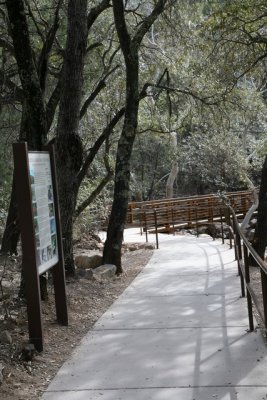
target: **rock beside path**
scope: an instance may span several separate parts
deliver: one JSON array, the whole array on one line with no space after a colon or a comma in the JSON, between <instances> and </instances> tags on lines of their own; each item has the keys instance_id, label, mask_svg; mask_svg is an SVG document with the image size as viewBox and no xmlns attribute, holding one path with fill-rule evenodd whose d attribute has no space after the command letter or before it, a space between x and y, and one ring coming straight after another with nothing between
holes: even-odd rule
<instances>
[{"instance_id":1,"label":"rock beside path","mask_svg":"<svg viewBox=\"0 0 267 400\"><path fill-rule=\"evenodd\" d=\"M102 266L102 256L97 254L92 255L84 254L80 254L75 257L75 264L77 268L84 269L93 269L99 267L101 264Z\"/></svg>"},{"instance_id":2,"label":"rock beside path","mask_svg":"<svg viewBox=\"0 0 267 400\"><path fill-rule=\"evenodd\" d=\"M116 272L116 266L112 264L104 264L93 270L93 276L96 278L105 279L112 278L115 276Z\"/></svg>"}]
</instances>

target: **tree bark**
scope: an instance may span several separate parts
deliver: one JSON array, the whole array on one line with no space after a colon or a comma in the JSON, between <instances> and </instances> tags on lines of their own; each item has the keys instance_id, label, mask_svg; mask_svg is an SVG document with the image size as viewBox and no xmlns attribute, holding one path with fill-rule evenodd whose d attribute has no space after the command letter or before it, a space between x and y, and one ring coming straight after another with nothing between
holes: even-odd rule
<instances>
[{"instance_id":1,"label":"tree bark","mask_svg":"<svg viewBox=\"0 0 267 400\"><path fill-rule=\"evenodd\" d=\"M73 228L73 218L75 210L79 186L77 180L77 175L82 165L83 151L81 140L78 134L82 94L84 62L86 53L87 33L87 0L69 0L68 5L68 25L65 57L63 69L63 80L64 84L60 103L56 142L56 148L57 166L59 181L59 196L61 216L63 241L66 273L71 276L75 275L75 270L73 258L73 242L72 238Z\"/></svg>"},{"instance_id":2,"label":"tree bark","mask_svg":"<svg viewBox=\"0 0 267 400\"><path fill-rule=\"evenodd\" d=\"M27 138L30 148L37 150L41 149L47 138L46 123L46 114L43 96L34 60L33 59L33 54L30 42L28 27L23 2L22 0L7 0L6 3L10 23L10 27L14 48L14 52L18 68L19 75L23 91L23 95L25 102L25 109L28 120L27 128Z\"/></svg>"},{"instance_id":3,"label":"tree bark","mask_svg":"<svg viewBox=\"0 0 267 400\"><path fill-rule=\"evenodd\" d=\"M127 82L126 86L127 94L125 117L124 123L118 145L116 163L114 193L113 204L109 222L106 241L103 255L104 263L110 263L117 266L117 273L122 273L121 258L121 250L125 220L127 212L129 192L130 172L130 162L137 126L139 94L138 91L138 56L132 51L128 58L132 60L130 70L127 71Z\"/></svg>"},{"instance_id":4,"label":"tree bark","mask_svg":"<svg viewBox=\"0 0 267 400\"><path fill-rule=\"evenodd\" d=\"M262 170L261 182L260 186L259 197L258 213L257 222L254 239L253 240L253 246L261 258L264 259L265 251L267 244L267 157L266 155Z\"/></svg>"}]
</instances>

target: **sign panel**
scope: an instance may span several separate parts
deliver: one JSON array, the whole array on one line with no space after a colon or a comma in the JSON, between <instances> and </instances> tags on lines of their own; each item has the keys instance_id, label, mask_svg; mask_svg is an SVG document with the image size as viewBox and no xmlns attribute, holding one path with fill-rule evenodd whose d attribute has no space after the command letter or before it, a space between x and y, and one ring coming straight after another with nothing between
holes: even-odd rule
<instances>
[{"instance_id":1,"label":"sign panel","mask_svg":"<svg viewBox=\"0 0 267 400\"><path fill-rule=\"evenodd\" d=\"M46 271L58 262L59 258L58 255L57 232L55 213L54 197L52 181L50 158L49 153L40 153L28 152L29 166L29 170L31 189L35 236L36 252L36 261L40 274Z\"/></svg>"},{"instance_id":2,"label":"sign panel","mask_svg":"<svg viewBox=\"0 0 267 400\"><path fill-rule=\"evenodd\" d=\"M14 175L18 208L18 214L21 232L21 239L23 256L22 261L22 267L25 284L25 293L27 304L28 325L30 342L34 344L38 351L43 351L43 336L40 289L40 275L51 268L53 277L57 321L64 325L68 325L64 262L60 217L58 200L54 150L52 146L45 146L44 151L34 152L29 152L26 142L13 143L14 165Z\"/></svg>"}]
</instances>

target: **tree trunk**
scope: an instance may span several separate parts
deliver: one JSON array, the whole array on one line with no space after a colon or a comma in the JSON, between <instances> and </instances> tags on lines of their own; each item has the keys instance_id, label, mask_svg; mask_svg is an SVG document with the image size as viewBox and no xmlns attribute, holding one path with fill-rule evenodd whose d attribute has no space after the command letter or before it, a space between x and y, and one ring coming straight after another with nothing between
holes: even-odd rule
<instances>
[{"instance_id":1,"label":"tree trunk","mask_svg":"<svg viewBox=\"0 0 267 400\"><path fill-rule=\"evenodd\" d=\"M117 273L122 273L121 258L121 249L123 238L123 234L128 206L130 174L130 161L137 127L139 95L138 86L138 55L133 53L128 56L132 58L131 67L127 72L127 79L126 90L127 94L125 116L124 124L122 130L121 136L119 140L117 152L115 174L114 197L107 233L107 238L104 249L103 257L104 263L108 263L116 265L117 269Z\"/></svg>"},{"instance_id":2,"label":"tree trunk","mask_svg":"<svg viewBox=\"0 0 267 400\"><path fill-rule=\"evenodd\" d=\"M246 179L248 182L248 188L252 190L253 196L253 200L254 200L252 205L247 212L242 222L240 227L243 232L245 232L245 231L248 226L249 222L252 217L254 213L258 208L259 202L259 197L257 191L257 189L252 182L247 176Z\"/></svg>"},{"instance_id":3,"label":"tree trunk","mask_svg":"<svg viewBox=\"0 0 267 400\"><path fill-rule=\"evenodd\" d=\"M9 206L8 214L7 218L4 232L2 240L1 253L6 254L17 254L17 246L20 234L20 231L18 223L17 214L17 208L15 190L14 175L13 177L11 196Z\"/></svg>"},{"instance_id":4,"label":"tree trunk","mask_svg":"<svg viewBox=\"0 0 267 400\"><path fill-rule=\"evenodd\" d=\"M59 182L59 197L61 214L62 230L66 272L69 276L73 276L75 272L73 257L73 218L75 210L79 186L77 179L77 175L82 165L83 151L81 140L78 134L82 93L84 60L86 52L87 32L87 0L69 0L68 7L68 27L66 48L63 72L63 89L60 103L56 142L56 150L57 166Z\"/></svg>"},{"instance_id":5,"label":"tree trunk","mask_svg":"<svg viewBox=\"0 0 267 400\"><path fill-rule=\"evenodd\" d=\"M125 8L123 0L116 0L113 5L114 20L124 58L126 69L126 102L124 123L118 145L115 172L114 198L107 232L107 237L104 248L103 257L104 263L110 263L116 265L118 274L123 272L121 262L121 249L124 229L127 213L129 194L130 170L130 161L138 123L138 116L139 96L138 92L139 80L139 56L138 51L144 36L158 16L162 12L167 1L165 0L159 0L156 4L151 14L146 17L139 26L133 38L129 34L124 14Z\"/></svg>"},{"instance_id":6,"label":"tree trunk","mask_svg":"<svg viewBox=\"0 0 267 400\"><path fill-rule=\"evenodd\" d=\"M262 170L262 174L259 194L259 198L258 213L257 222L254 239L253 240L253 246L261 258L264 259L265 251L267 244L267 157L266 155Z\"/></svg>"},{"instance_id":7,"label":"tree trunk","mask_svg":"<svg viewBox=\"0 0 267 400\"><path fill-rule=\"evenodd\" d=\"M40 150L45 142L47 137L46 122L46 115L43 97L30 43L29 34L23 1L19 0L7 0L6 4L10 23L12 40L13 40L14 52L18 68L19 75L23 91L23 108L20 131L19 140L27 141L28 145L31 150ZM20 233L17 215L17 210L15 190L14 177L13 178L12 189L8 215L1 247L1 252L6 253L16 253Z\"/></svg>"}]
</instances>

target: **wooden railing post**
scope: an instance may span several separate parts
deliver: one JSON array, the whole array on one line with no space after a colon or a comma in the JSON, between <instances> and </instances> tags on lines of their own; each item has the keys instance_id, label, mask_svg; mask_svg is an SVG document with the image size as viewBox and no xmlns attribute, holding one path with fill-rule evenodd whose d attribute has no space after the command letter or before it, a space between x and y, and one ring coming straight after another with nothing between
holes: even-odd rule
<instances>
[{"instance_id":1,"label":"wooden railing post","mask_svg":"<svg viewBox=\"0 0 267 400\"><path fill-rule=\"evenodd\" d=\"M198 220L198 216L197 205L195 208L195 213L196 227L196 231L197 237L199 237L199 233Z\"/></svg>"},{"instance_id":2,"label":"wooden railing post","mask_svg":"<svg viewBox=\"0 0 267 400\"><path fill-rule=\"evenodd\" d=\"M173 206L171 210L172 216L172 222L173 234L175 237L175 224L174 217L174 213Z\"/></svg>"},{"instance_id":3,"label":"wooden railing post","mask_svg":"<svg viewBox=\"0 0 267 400\"><path fill-rule=\"evenodd\" d=\"M223 222L222 209L220 206L220 220L221 228L222 244L223 244L225 243L224 236Z\"/></svg>"},{"instance_id":4,"label":"wooden railing post","mask_svg":"<svg viewBox=\"0 0 267 400\"><path fill-rule=\"evenodd\" d=\"M146 211L143 211L144 215L144 222L145 230L146 238L146 242L148 242L148 229L147 224Z\"/></svg>"},{"instance_id":5,"label":"wooden railing post","mask_svg":"<svg viewBox=\"0 0 267 400\"><path fill-rule=\"evenodd\" d=\"M154 221L155 225L156 241L156 248L159 249L159 245L158 234L158 229L157 216L157 212L155 208L154 210Z\"/></svg>"}]
</instances>

